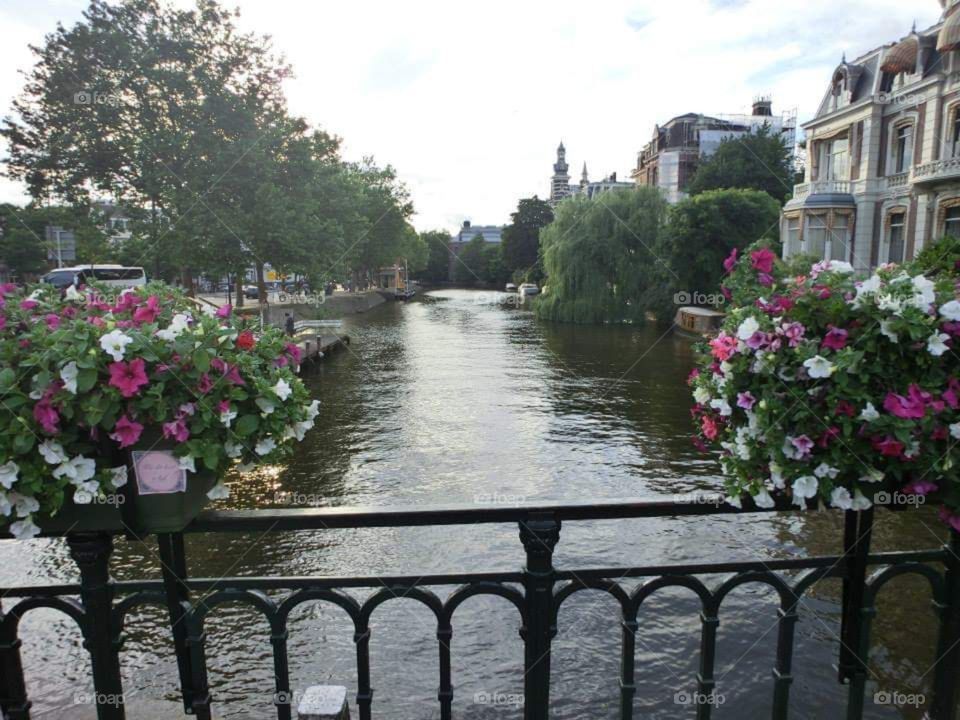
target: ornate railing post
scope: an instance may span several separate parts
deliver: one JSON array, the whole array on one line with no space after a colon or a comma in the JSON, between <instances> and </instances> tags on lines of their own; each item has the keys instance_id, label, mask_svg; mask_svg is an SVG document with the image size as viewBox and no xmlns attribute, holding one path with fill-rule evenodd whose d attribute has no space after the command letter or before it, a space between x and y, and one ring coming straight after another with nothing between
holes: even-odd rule
<instances>
[{"instance_id":1,"label":"ornate railing post","mask_svg":"<svg viewBox=\"0 0 960 720\"><path fill-rule=\"evenodd\" d=\"M7 720L29 720L31 703L28 698L26 689L20 650L21 641L17 636L19 618L14 615L7 615L0 612L0 715Z\"/></svg>"},{"instance_id":2,"label":"ornate railing post","mask_svg":"<svg viewBox=\"0 0 960 720\"><path fill-rule=\"evenodd\" d=\"M949 542L945 545L945 575L943 604L936 605L940 615L940 623L930 716L931 720L955 720L957 701L957 678L960 673L960 533L951 529Z\"/></svg>"},{"instance_id":3,"label":"ornate railing post","mask_svg":"<svg viewBox=\"0 0 960 720\"><path fill-rule=\"evenodd\" d=\"M838 667L838 676L841 683L851 682L857 675L867 676L867 657L861 657L860 648L862 609L866 578L867 566L873 523L874 509L870 508L859 512L845 511L843 559L846 565L846 575L843 582L841 632L841 643Z\"/></svg>"},{"instance_id":4,"label":"ornate railing post","mask_svg":"<svg viewBox=\"0 0 960 720\"><path fill-rule=\"evenodd\" d=\"M520 538L526 552L526 565L523 572L525 595L524 625L520 632L525 644L524 705L524 720L548 720L549 710L551 644L556 633L554 599L554 569L552 563L552 554L559 539L560 523L550 514L531 514L527 520L520 522Z\"/></svg>"},{"instance_id":5,"label":"ornate railing post","mask_svg":"<svg viewBox=\"0 0 960 720\"><path fill-rule=\"evenodd\" d=\"M187 576L187 569L183 534L179 533L174 534L160 533L157 537L165 593L180 681L184 710L188 715L193 713L192 671L190 653L187 643L187 629L184 620L184 604L189 602L189 592L185 583Z\"/></svg>"},{"instance_id":6,"label":"ornate railing post","mask_svg":"<svg viewBox=\"0 0 960 720\"><path fill-rule=\"evenodd\" d=\"M112 618L113 587L109 574L109 559L113 549L112 537L105 533L78 533L68 535L67 540L71 556L80 569L80 591L84 614L83 633L85 646L90 653L94 683L95 701L98 720L124 720L125 712L118 648L115 644L115 636Z\"/></svg>"}]
</instances>

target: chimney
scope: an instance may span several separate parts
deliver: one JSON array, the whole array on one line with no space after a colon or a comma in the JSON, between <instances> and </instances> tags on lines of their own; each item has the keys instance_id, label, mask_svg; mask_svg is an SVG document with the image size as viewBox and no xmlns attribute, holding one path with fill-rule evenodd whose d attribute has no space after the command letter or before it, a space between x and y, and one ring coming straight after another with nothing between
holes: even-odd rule
<instances>
[{"instance_id":1,"label":"chimney","mask_svg":"<svg viewBox=\"0 0 960 720\"><path fill-rule=\"evenodd\" d=\"M463 223L463 227L464 229L468 229L472 226L470 220L464 220Z\"/></svg>"},{"instance_id":2,"label":"chimney","mask_svg":"<svg viewBox=\"0 0 960 720\"><path fill-rule=\"evenodd\" d=\"M754 99L752 110L752 115L768 117L772 116L772 98L769 96L759 96Z\"/></svg>"}]
</instances>

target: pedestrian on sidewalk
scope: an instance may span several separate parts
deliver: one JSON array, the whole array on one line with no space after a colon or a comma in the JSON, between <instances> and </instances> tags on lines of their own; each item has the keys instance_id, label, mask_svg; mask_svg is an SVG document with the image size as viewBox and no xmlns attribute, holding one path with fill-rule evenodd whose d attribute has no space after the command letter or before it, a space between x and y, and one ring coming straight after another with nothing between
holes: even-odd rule
<instances>
[{"instance_id":1,"label":"pedestrian on sidewalk","mask_svg":"<svg viewBox=\"0 0 960 720\"><path fill-rule=\"evenodd\" d=\"M285 313L285 330L287 334L292 337L295 332L295 322L293 316L289 313Z\"/></svg>"}]
</instances>

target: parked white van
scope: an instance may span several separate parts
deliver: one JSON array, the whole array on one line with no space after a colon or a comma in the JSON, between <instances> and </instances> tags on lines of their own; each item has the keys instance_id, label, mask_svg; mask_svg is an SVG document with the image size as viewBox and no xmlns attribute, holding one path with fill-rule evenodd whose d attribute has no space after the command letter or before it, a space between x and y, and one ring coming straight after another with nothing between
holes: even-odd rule
<instances>
[{"instance_id":1,"label":"parked white van","mask_svg":"<svg viewBox=\"0 0 960 720\"><path fill-rule=\"evenodd\" d=\"M140 267L129 267L112 264L86 265L54 269L43 276L41 281L55 286L59 288L64 288L74 284L79 285L92 281L98 282L110 287L126 288L144 286L147 281L144 269Z\"/></svg>"}]
</instances>

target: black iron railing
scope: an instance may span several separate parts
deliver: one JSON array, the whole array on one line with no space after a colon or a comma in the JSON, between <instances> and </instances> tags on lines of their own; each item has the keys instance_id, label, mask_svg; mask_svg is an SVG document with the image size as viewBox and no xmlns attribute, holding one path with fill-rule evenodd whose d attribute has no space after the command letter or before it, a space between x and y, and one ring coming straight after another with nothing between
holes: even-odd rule
<instances>
[{"instance_id":1,"label":"black iron railing","mask_svg":"<svg viewBox=\"0 0 960 720\"><path fill-rule=\"evenodd\" d=\"M381 577L234 577L214 580L188 577L183 534L158 536L163 579L115 582L108 576L113 537L107 534L71 534L66 539L81 575L81 583L1 589L7 606L0 620L0 707L8 720L28 720L30 712L20 655L19 620L33 608L55 608L77 621L91 657L96 697L112 700L96 704L99 720L123 720L121 649L127 613L141 605L154 604L167 608L176 654L185 713L210 720L213 701L207 679L205 623L210 612L225 602L248 602L269 621L274 664L276 716L281 720L292 718L287 648L289 613L302 603L321 601L341 607L353 621L358 675L356 703L361 720L370 720L373 695L370 678L370 617L380 604L399 597L422 602L435 615L439 657L439 708L441 718L451 719L454 693L450 654L454 611L469 597L485 594L505 598L517 608L524 647L524 718L544 720L549 716L551 642L557 633L557 614L562 603L579 590L598 589L619 601L621 626L620 717L633 718L635 644L639 614L648 598L662 588L684 587L696 594L701 604L701 646L697 679L697 719L711 718L717 629L722 601L735 587L758 582L773 587L779 598L778 635L773 677L772 719L785 720L789 715L794 635L801 598L819 580L838 577L844 583L839 680L848 686L847 720L863 717L871 625L878 590L896 575L915 574L927 579L940 623L932 699L927 716L932 720L954 720L960 671L960 535L954 531L944 547L923 551L871 553L869 547L874 510L847 514L841 554L793 559L635 567L557 569L552 560L563 522L759 512L756 508L741 511L703 499L699 502L629 502L507 507L458 507L415 509L295 509L248 511L208 511L190 525L185 532L291 532L321 529L516 523L526 556L526 567L514 572L466 573ZM375 589L362 603L343 590L349 588ZM444 600L427 587L458 585ZM719 574L725 578L711 590L699 576ZM631 590L619 582L631 578L647 578ZM289 591L281 600L267 595L266 591ZM199 603L190 600L198 593L210 593Z\"/></svg>"}]
</instances>

